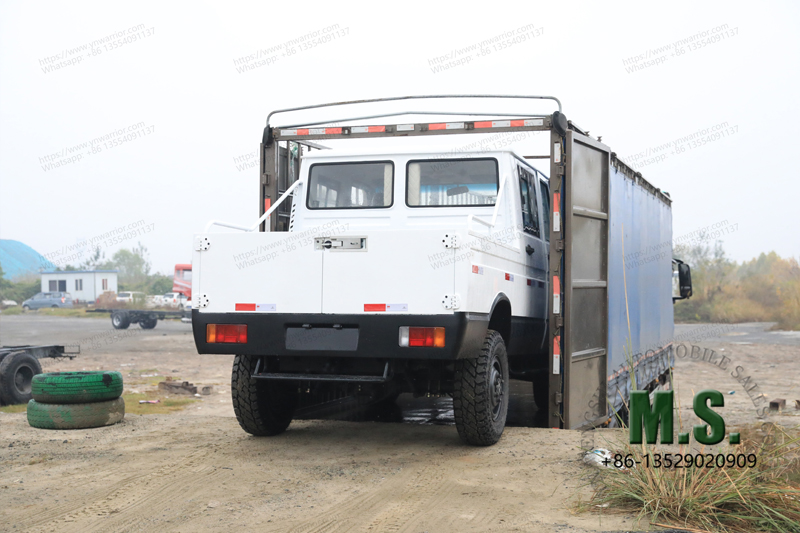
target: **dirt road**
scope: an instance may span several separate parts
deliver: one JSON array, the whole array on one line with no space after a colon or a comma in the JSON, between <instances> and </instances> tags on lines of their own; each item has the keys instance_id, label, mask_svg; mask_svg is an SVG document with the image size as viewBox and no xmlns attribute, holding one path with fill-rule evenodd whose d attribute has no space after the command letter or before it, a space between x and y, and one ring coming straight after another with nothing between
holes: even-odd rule
<instances>
[{"instance_id":1,"label":"dirt road","mask_svg":"<svg viewBox=\"0 0 800 533\"><path fill-rule=\"evenodd\" d=\"M588 492L580 478L591 471L579 461L583 435L577 432L525 427L508 427L500 443L490 448L464 447L445 416L436 424L299 420L278 438L254 438L242 432L232 414L229 383L231 356L197 356L186 324L161 322L154 331L129 330L127 337L111 329L106 320L22 316L0 318L0 343L7 344L84 341L83 355L73 361L53 364L46 370L113 369L123 371L126 392L155 390L155 383L166 375L216 387L214 394L200 398L174 414L140 415L128 413L123 423L111 427L76 431L48 431L29 428L24 414L0 413L0 531L228 531L232 529L304 532L371 531L435 532L465 531L598 532L649 528L629 517L572 514L569 499ZM800 376L786 368L796 368L800 349L793 344L739 345L715 341L704 344L702 339L693 342L727 353L730 362L752 375L749 385L731 376L731 370L698 358L678 358L675 373L678 393L686 398L703 387L736 392L726 397L726 422L745 423L759 419L747 388L755 382L766 395L800 399ZM797 423L800 417L789 411L770 419Z\"/></svg>"}]
</instances>

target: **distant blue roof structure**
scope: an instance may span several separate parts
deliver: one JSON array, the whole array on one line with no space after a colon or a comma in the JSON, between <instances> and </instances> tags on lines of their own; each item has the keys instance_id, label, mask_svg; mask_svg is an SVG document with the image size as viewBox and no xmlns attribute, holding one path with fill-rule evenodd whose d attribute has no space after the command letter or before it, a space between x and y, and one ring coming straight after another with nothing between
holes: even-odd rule
<instances>
[{"instance_id":1,"label":"distant blue roof structure","mask_svg":"<svg viewBox=\"0 0 800 533\"><path fill-rule=\"evenodd\" d=\"M56 265L25 244L19 241L4 239L0 239L0 265L2 265L5 279L11 280L29 274L38 274L41 269L46 269L51 270L56 268Z\"/></svg>"}]
</instances>

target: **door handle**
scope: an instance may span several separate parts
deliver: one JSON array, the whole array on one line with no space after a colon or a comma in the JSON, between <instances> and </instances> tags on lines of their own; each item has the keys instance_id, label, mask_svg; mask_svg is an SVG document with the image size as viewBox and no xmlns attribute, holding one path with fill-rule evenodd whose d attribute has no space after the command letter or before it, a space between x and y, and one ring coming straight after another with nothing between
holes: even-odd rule
<instances>
[{"instance_id":1,"label":"door handle","mask_svg":"<svg viewBox=\"0 0 800 533\"><path fill-rule=\"evenodd\" d=\"M332 242L331 240L327 240L322 243L322 247L328 249L330 249L332 246Z\"/></svg>"},{"instance_id":2,"label":"door handle","mask_svg":"<svg viewBox=\"0 0 800 533\"><path fill-rule=\"evenodd\" d=\"M530 244L526 245L526 251L529 256L535 252L535 247L534 249Z\"/></svg>"}]
</instances>

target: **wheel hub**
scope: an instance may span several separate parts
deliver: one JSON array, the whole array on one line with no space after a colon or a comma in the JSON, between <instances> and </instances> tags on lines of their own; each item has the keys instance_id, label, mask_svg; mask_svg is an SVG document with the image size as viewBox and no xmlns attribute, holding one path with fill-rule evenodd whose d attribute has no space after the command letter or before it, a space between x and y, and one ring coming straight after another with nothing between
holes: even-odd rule
<instances>
[{"instance_id":1,"label":"wheel hub","mask_svg":"<svg viewBox=\"0 0 800 533\"><path fill-rule=\"evenodd\" d=\"M14 376L14 381L15 387L21 394L27 394L31 392L33 372L31 368L24 366L18 369Z\"/></svg>"},{"instance_id":2,"label":"wheel hub","mask_svg":"<svg viewBox=\"0 0 800 533\"><path fill-rule=\"evenodd\" d=\"M499 361L494 361L491 372L489 384L490 386L490 395L493 418L496 419L500 414L504 398L504 382L502 370Z\"/></svg>"}]
</instances>

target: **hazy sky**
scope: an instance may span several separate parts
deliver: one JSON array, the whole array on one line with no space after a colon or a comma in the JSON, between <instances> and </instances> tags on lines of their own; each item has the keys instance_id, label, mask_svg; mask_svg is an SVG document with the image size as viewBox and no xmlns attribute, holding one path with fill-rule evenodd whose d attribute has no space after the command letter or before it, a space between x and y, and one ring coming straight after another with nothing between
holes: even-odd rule
<instances>
[{"instance_id":1,"label":"hazy sky","mask_svg":"<svg viewBox=\"0 0 800 533\"><path fill-rule=\"evenodd\" d=\"M726 250L739 261L773 249L784 256L800 256L800 177L793 161L797 152L800 84L800 4L789 2L746 3L734 2L525 2L514 3L357 2L127 2L0 2L0 238L20 240L45 255L94 237L108 256L139 241L149 249L155 270L170 272L175 263L190 262L192 237L212 218L250 225L257 217L257 166L246 168L246 156L257 151L267 113L273 109L333 101L412 94L489 93L558 95L566 116L636 165L650 182L672 194L675 238L708 226L719 225ZM140 222L146 228L122 243L102 236L110 230ZM544 153L543 135L522 137L513 145L524 153ZM552 113L553 106L518 103L490 108L537 113ZM477 140L471 135L438 140L456 148ZM281 46L323 28L317 41ZM479 109L462 103L447 107L452 110ZM408 104L390 109L432 109ZM275 48L261 58L245 58Z\"/></svg>"}]
</instances>

